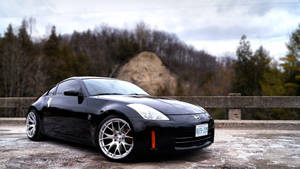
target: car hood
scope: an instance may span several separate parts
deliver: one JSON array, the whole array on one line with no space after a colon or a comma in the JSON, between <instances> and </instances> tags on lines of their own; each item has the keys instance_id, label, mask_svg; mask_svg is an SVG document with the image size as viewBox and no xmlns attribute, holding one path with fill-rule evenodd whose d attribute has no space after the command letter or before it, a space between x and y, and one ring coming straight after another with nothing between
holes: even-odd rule
<instances>
[{"instance_id":1,"label":"car hood","mask_svg":"<svg viewBox=\"0 0 300 169\"><path fill-rule=\"evenodd\" d=\"M149 106L165 114L172 115L187 114L191 114L204 113L206 112L202 107L193 105L193 104L188 103L180 101L174 99L157 97L144 95L101 95L97 96L92 96L92 98L104 100L114 101L117 102L121 102L125 104L134 104L132 103L143 104Z\"/></svg>"}]
</instances>

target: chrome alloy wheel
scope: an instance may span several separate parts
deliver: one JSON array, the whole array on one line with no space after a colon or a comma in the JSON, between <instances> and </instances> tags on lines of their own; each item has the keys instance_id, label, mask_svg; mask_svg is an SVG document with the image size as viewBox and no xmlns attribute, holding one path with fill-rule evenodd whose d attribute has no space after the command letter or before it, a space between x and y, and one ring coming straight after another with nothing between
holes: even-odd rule
<instances>
[{"instance_id":1,"label":"chrome alloy wheel","mask_svg":"<svg viewBox=\"0 0 300 169\"><path fill-rule=\"evenodd\" d=\"M26 132L28 137L30 138L34 137L36 130L36 126L37 122L35 113L33 112L29 112L31 113L28 113L26 120Z\"/></svg>"},{"instance_id":2,"label":"chrome alloy wheel","mask_svg":"<svg viewBox=\"0 0 300 169\"><path fill-rule=\"evenodd\" d=\"M103 153L107 156L113 159L121 159L127 156L132 150L134 145L133 136L133 132L130 126L125 120L118 118L112 118L105 122L101 127L99 133L99 145Z\"/></svg>"}]
</instances>

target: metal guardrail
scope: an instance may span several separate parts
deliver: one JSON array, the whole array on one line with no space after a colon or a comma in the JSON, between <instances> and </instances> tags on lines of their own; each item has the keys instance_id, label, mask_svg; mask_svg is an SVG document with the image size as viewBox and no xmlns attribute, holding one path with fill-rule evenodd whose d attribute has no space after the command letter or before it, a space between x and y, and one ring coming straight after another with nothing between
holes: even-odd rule
<instances>
[{"instance_id":1,"label":"metal guardrail","mask_svg":"<svg viewBox=\"0 0 300 169\"><path fill-rule=\"evenodd\" d=\"M291 108L296 109L300 108L300 96L169 96L169 98L176 99L194 104L200 105L205 108L217 108L234 109L263 108ZM16 111L12 114L4 114L4 116L24 116L28 107L36 98L34 97L0 97L0 108L2 111L2 114L0 110L0 116L3 116L3 112L7 112L9 110L13 110Z\"/></svg>"}]
</instances>

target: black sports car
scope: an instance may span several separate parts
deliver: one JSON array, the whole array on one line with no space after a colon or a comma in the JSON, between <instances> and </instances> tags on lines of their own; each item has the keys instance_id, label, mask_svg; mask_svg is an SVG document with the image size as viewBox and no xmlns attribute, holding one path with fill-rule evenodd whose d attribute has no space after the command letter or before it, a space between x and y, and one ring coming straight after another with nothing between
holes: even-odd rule
<instances>
[{"instance_id":1,"label":"black sports car","mask_svg":"<svg viewBox=\"0 0 300 169\"><path fill-rule=\"evenodd\" d=\"M183 150L197 149L209 146L214 142L214 122L210 115L201 107L172 99L162 98L151 96L143 90L135 85L128 82L110 78L92 77L71 77L59 83L40 97L30 107L26 119L26 132L29 139L34 140L41 140L44 136L82 143L92 145L98 147L101 153L107 158L115 161L131 159L136 154L140 152Z\"/></svg>"}]
</instances>

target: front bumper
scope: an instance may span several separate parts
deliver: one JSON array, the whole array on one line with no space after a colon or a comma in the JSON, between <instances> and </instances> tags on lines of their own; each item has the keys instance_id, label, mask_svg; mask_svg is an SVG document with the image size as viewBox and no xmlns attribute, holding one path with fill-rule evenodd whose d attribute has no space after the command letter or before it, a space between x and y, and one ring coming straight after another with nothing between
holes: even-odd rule
<instances>
[{"instance_id":1,"label":"front bumper","mask_svg":"<svg viewBox=\"0 0 300 169\"><path fill-rule=\"evenodd\" d=\"M136 147L138 150L149 151L178 151L185 150L198 149L206 147L210 145L214 142L214 120L207 116L201 116L200 120L195 119L193 115L174 115L172 116L167 116L171 119L168 121L153 121L137 119L137 120L132 122L135 132L135 137ZM195 131L196 125L208 123L208 135L199 137L195 137ZM151 132L155 130L155 148L153 148L152 143L152 139Z\"/></svg>"}]
</instances>

